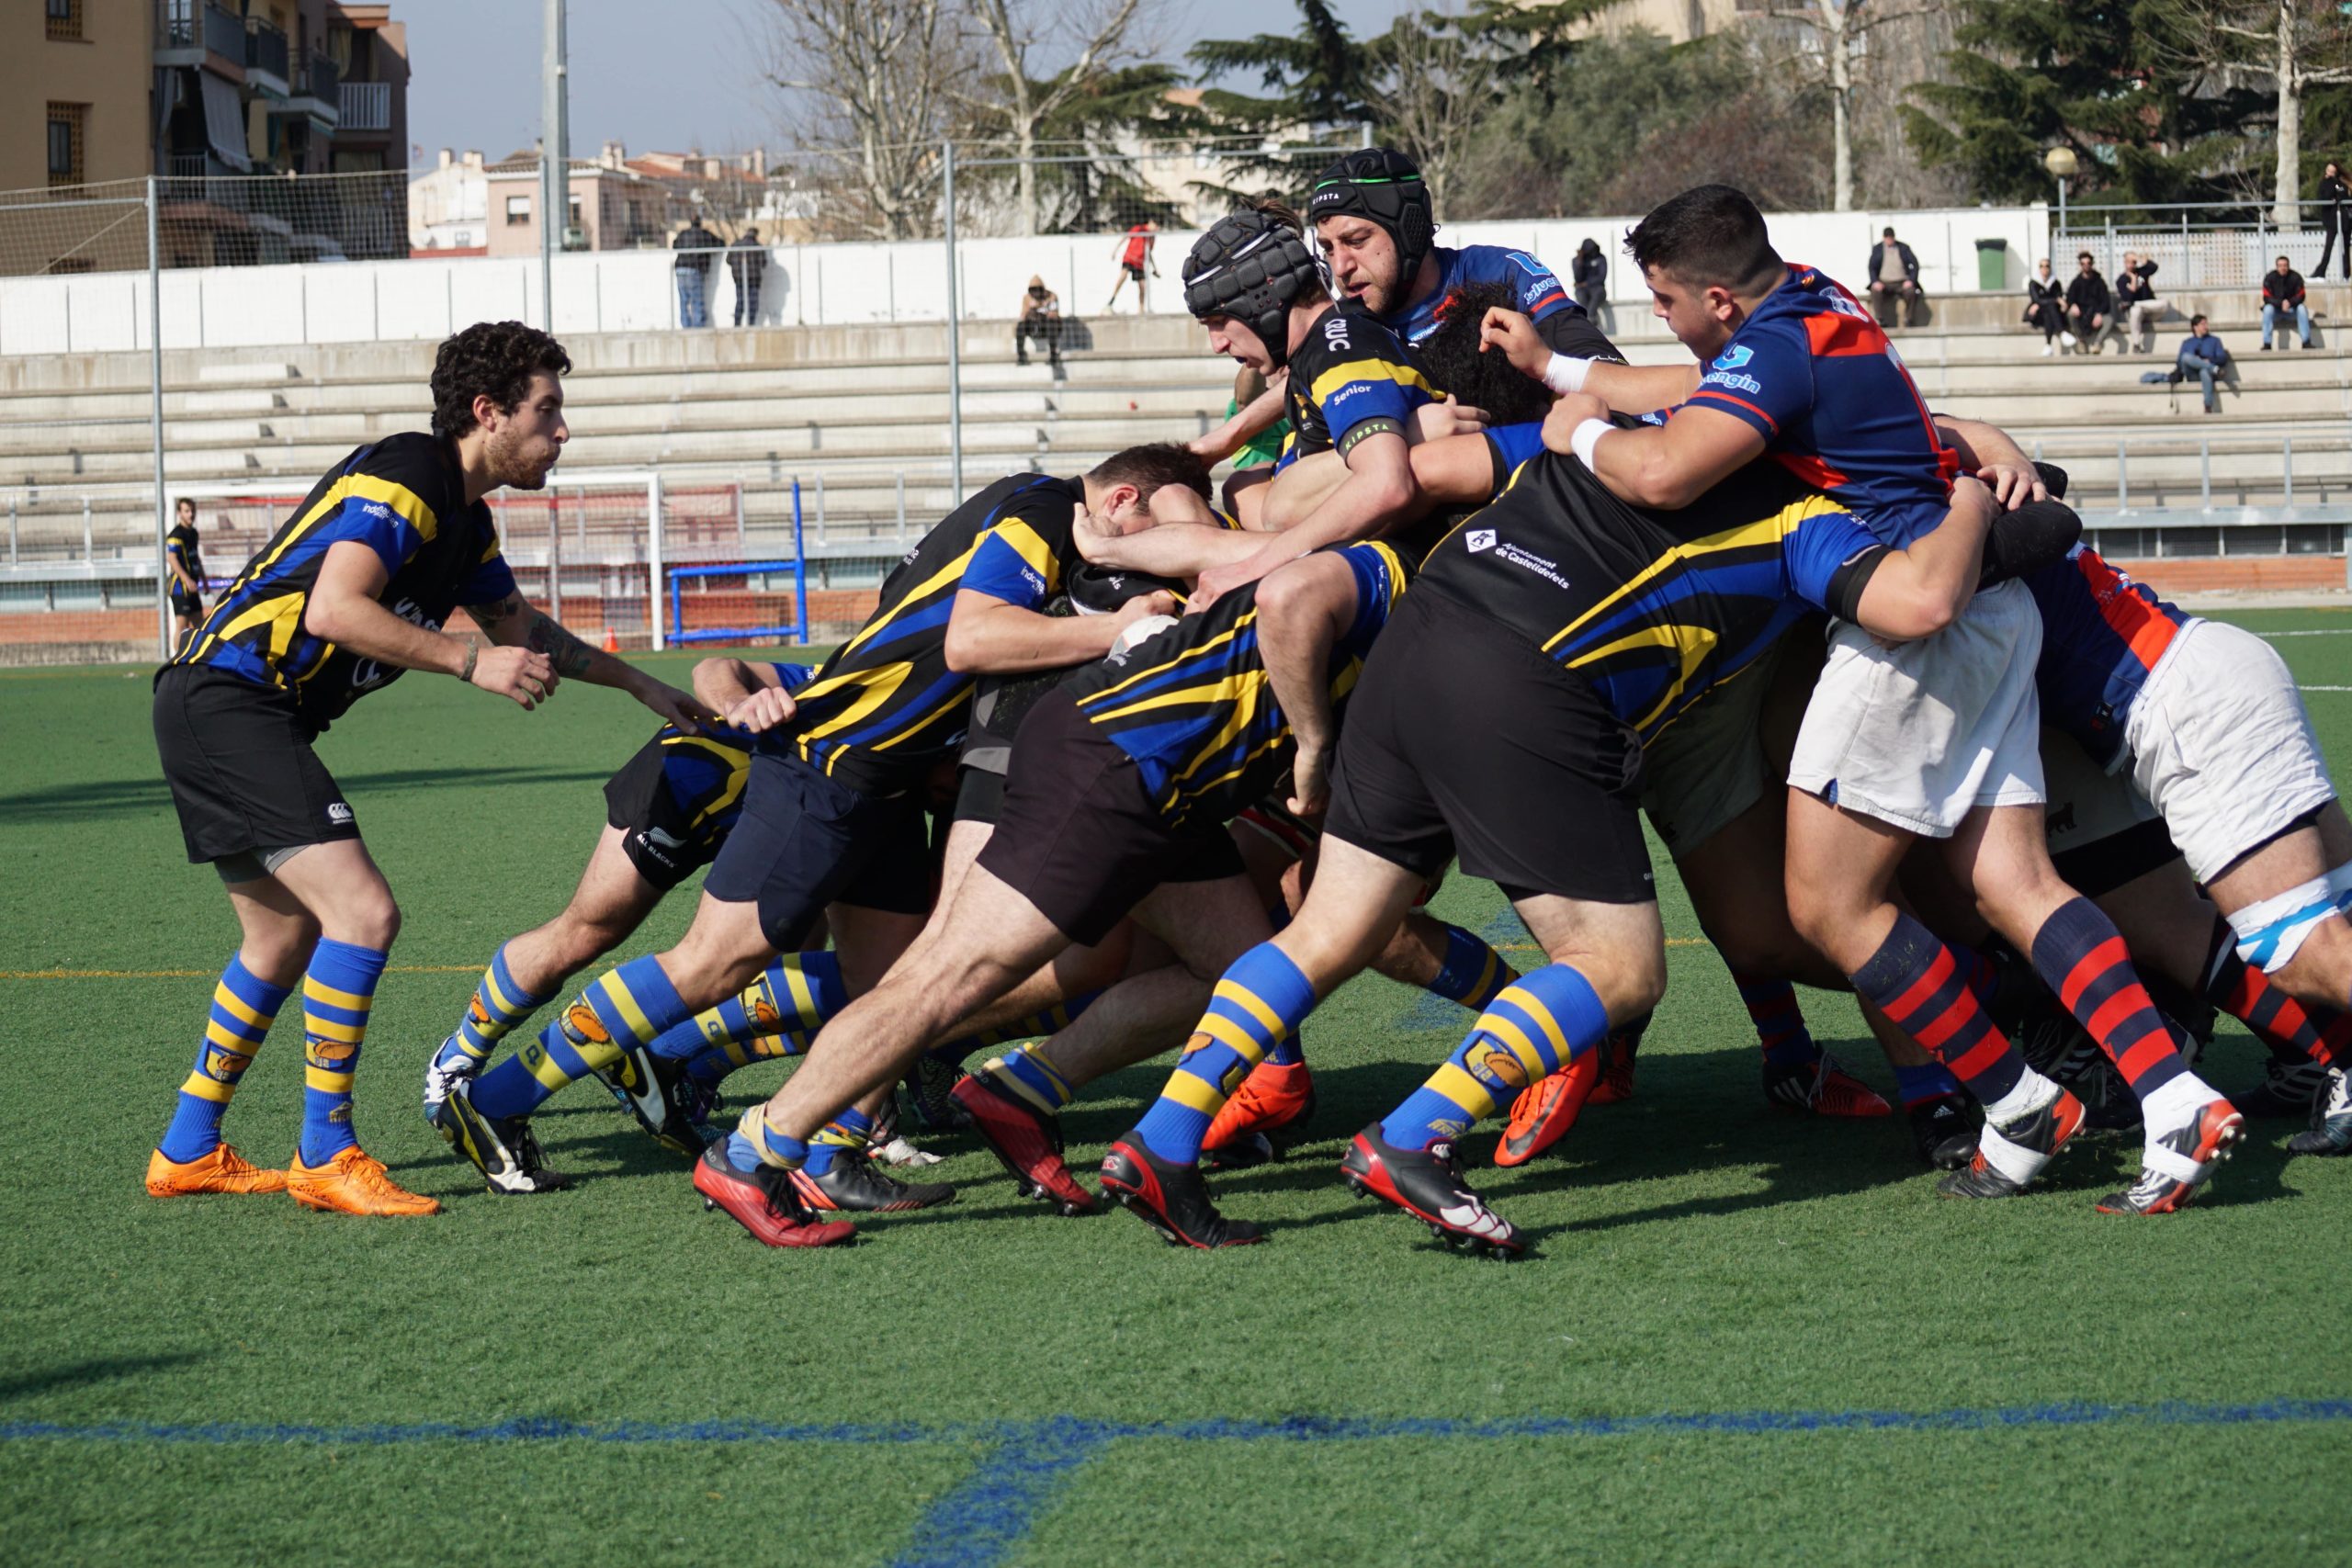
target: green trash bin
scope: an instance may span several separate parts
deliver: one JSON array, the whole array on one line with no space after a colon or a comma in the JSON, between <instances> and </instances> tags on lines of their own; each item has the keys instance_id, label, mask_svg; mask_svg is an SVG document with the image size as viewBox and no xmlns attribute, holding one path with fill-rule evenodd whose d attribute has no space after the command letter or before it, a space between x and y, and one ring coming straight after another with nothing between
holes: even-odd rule
<instances>
[{"instance_id":1,"label":"green trash bin","mask_svg":"<svg viewBox=\"0 0 2352 1568\"><path fill-rule=\"evenodd\" d=\"M1976 240L1979 289L1988 292L2006 292L2007 288L2006 257L2007 243L2002 237Z\"/></svg>"}]
</instances>

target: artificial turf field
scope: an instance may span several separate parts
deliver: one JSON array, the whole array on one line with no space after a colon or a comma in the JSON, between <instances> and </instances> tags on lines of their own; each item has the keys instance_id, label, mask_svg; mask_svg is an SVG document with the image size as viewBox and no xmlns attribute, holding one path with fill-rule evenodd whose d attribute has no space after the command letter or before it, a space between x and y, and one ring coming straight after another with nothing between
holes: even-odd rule
<instances>
[{"instance_id":1,"label":"artificial turf field","mask_svg":"<svg viewBox=\"0 0 2352 1568\"><path fill-rule=\"evenodd\" d=\"M1342 991L1306 1033L1322 1100L1314 1140L1279 1165L1216 1179L1231 1213L1272 1224L1271 1244L1215 1257L1168 1249L1122 1213L1064 1221L1021 1199L975 1144L938 1139L956 1204L865 1223L855 1247L771 1254L695 1199L681 1160L649 1143L592 1083L567 1091L537 1122L553 1163L587 1179L539 1201L490 1198L418 1117L418 1077L498 942L559 908L602 820L601 783L650 729L624 698L576 685L537 715L421 676L374 697L322 743L407 912L359 1072L358 1130L402 1182L447 1204L437 1219L371 1222L301 1212L286 1198L147 1199L139 1186L234 932L213 876L186 864L149 733L145 670L0 672L0 1032L14 1111L0 1212L0 1562L2345 1562L2352 1385L2340 1346L2352 1163L2284 1158L2285 1123L2264 1123L2196 1209L2150 1222L2097 1216L2089 1204L2136 1168L2137 1142L2072 1152L2046 1188L2005 1204L1939 1201L1900 1122L1815 1123L1763 1106L1748 1020L1668 876L1670 984L1630 1103L1591 1110L1553 1156L1478 1180L1540 1250L1507 1269L1441 1251L1419 1224L1345 1194L1332 1167L1347 1135L1402 1096L1459 1038L1465 1014L1374 977ZM2330 750L2352 752L2352 615L2282 610L2242 618L2279 638ZM227 1132L263 1164L288 1158L300 1118L300 1027L288 1014L243 1082ZM1101 1084L1067 1118L1079 1169L1157 1092L1164 1062ZM1525 936L1491 887L1456 878L1437 907L1526 961ZM1805 995L1814 1031L1883 1089L1891 1079L1847 998ZM2206 1071L2225 1090L2255 1077L2257 1051L2228 1023ZM627 952L666 946L692 910L682 893ZM730 1085L764 1092L785 1067L767 1063Z\"/></svg>"}]
</instances>

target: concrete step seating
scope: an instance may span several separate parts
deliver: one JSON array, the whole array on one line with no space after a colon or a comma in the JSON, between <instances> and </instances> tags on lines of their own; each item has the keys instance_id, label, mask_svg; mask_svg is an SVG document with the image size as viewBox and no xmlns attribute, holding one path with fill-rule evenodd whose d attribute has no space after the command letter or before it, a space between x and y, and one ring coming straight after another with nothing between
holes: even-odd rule
<instances>
[{"instance_id":1,"label":"concrete step seating","mask_svg":"<svg viewBox=\"0 0 2352 1568\"><path fill-rule=\"evenodd\" d=\"M662 466L680 481L742 473L747 527L763 532L789 521L788 480L826 477L828 523L896 516L898 475L908 475L910 512L929 518L945 509L945 327L932 325L606 336L572 340L575 372L567 384L575 467ZM2279 504L2282 433L2296 437L2295 502L2337 499L2352 481L2345 421L2352 412L2352 353L2335 346L2336 320L2352 321L2352 289L2314 290L2323 313L2320 348L2261 354L2248 299L2182 300L2214 312L2240 371L2221 415L2202 415L2195 389L2139 385L2143 370L2169 368L2181 324L2160 326L2154 354L2040 356L2041 336L2015 324L2020 301L1980 295L1939 301L1933 324L1895 333L1896 345L1934 407L1996 422L2069 464L2086 505L2114 504L2113 440L2130 438L2132 505L2193 503L2207 491L2229 505ZM1091 322L1092 347L1069 355L1065 378L1012 365L1007 323L966 322L962 383L967 480L1012 468L1078 468L1132 441L1190 437L1222 417L1232 377L1187 320L1165 317ZM173 480L250 480L297 493L355 444L423 423L432 344L340 344L220 355L165 355L167 467ZM50 503L80 486L142 483L152 472L146 357L131 354L0 362L0 487L39 487ZM1620 310L1617 337L1636 363L1677 363L1683 352L1649 316ZM93 536L144 539L144 502L100 493L93 502ZM28 500L18 525L28 544L62 528L79 546L79 500L64 516Z\"/></svg>"}]
</instances>

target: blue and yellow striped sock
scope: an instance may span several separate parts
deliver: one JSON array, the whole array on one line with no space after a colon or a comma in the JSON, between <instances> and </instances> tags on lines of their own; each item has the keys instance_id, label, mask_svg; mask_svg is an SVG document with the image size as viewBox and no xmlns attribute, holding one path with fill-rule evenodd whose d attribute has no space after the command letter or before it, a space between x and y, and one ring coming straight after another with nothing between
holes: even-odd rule
<instances>
[{"instance_id":1,"label":"blue and yellow striped sock","mask_svg":"<svg viewBox=\"0 0 2352 1568\"><path fill-rule=\"evenodd\" d=\"M1490 944L1463 928L1441 922L1446 936L1446 949L1439 975L1423 987L1433 994L1455 1002L1482 1013L1505 988L1519 978L1518 973Z\"/></svg>"},{"instance_id":2,"label":"blue and yellow striped sock","mask_svg":"<svg viewBox=\"0 0 2352 1568\"><path fill-rule=\"evenodd\" d=\"M810 1041L804 1034L763 1035L747 1042L726 1041L705 1046L700 1053L687 1059L685 1072L691 1079L706 1088L715 1088L736 1070L757 1060L786 1058L804 1054Z\"/></svg>"},{"instance_id":3,"label":"blue and yellow striped sock","mask_svg":"<svg viewBox=\"0 0 2352 1568\"><path fill-rule=\"evenodd\" d=\"M1137 1125L1136 1134L1154 1156L1179 1164L1197 1164L1204 1137L1216 1112L1252 1069L1312 1011L1317 998L1310 982L1291 959L1272 942L1263 942L1238 958L1217 983L1209 1006L1162 1093Z\"/></svg>"},{"instance_id":4,"label":"blue and yellow striped sock","mask_svg":"<svg viewBox=\"0 0 2352 1568\"><path fill-rule=\"evenodd\" d=\"M357 1142L352 1126L353 1084L375 990L388 961L388 952L322 938L316 945L303 982L306 1055L304 1113L299 1154L302 1164L316 1168Z\"/></svg>"},{"instance_id":5,"label":"blue and yellow striped sock","mask_svg":"<svg viewBox=\"0 0 2352 1568\"><path fill-rule=\"evenodd\" d=\"M261 980L243 964L241 956L232 956L216 985L208 1023L192 1071L181 1088L174 1117L158 1147L167 1160L184 1164L206 1156L220 1144L220 1124L239 1083L290 990Z\"/></svg>"},{"instance_id":6,"label":"blue and yellow striped sock","mask_svg":"<svg viewBox=\"0 0 2352 1568\"><path fill-rule=\"evenodd\" d=\"M843 1154L864 1150L868 1145L875 1126L872 1119L853 1106L827 1123L809 1140L802 1168L811 1177L824 1175Z\"/></svg>"},{"instance_id":7,"label":"blue and yellow striped sock","mask_svg":"<svg viewBox=\"0 0 2352 1568\"><path fill-rule=\"evenodd\" d=\"M502 944L484 974L453 1037L463 1055L478 1066L487 1060L502 1039L549 999L549 995L530 993L515 982L506 960L506 944Z\"/></svg>"},{"instance_id":8,"label":"blue and yellow striped sock","mask_svg":"<svg viewBox=\"0 0 2352 1568\"><path fill-rule=\"evenodd\" d=\"M1445 1064L1382 1122L1381 1138L1401 1148L1424 1149L1441 1140L1458 1137L1527 1086L1597 1043L1608 1032L1607 1011L1589 982L1572 966L1555 963L1532 972L1503 990L1482 1014Z\"/></svg>"},{"instance_id":9,"label":"blue and yellow striped sock","mask_svg":"<svg viewBox=\"0 0 2352 1568\"><path fill-rule=\"evenodd\" d=\"M1023 1044L982 1065L978 1071L988 1074L1001 1087L1021 1098L1045 1115L1056 1115L1074 1099L1074 1090L1064 1077L1038 1055L1034 1045Z\"/></svg>"},{"instance_id":10,"label":"blue and yellow striped sock","mask_svg":"<svg viewBox=\"0 0 2352 1568\"><path fill-rule=\"evenodd\" d=\"M1107 987L1083 992L1021 1019L969 1033L930 1048L925 1055L957 1067L975 1052L1006 1043L1051 1035L1069 1026L1106 993Z\"/></svg>"},{"instance_id":11,"label":"blue and yellow striped sock","mask_svg":"<svg viewBox=\"0 0 2352 1568\"><path fill-rule=\"evenodd\" d=\"M537 1037L483 1075L471 1092L472 1104L481 1114L495 1119L529 1114L560 1089L618 1060L627 1049L650 1041L686 1014L684 1006L653 954L624 964L589 985Z\"/></svg>"},{"instance_id":12,"label":"blue and yellow striped sock","mask_svg":"<svg viewBox=\"0 0 2352 1568\"><path fill-rule=\"evenodd\" d=\"M771 965L742 992L664 1030L649 1045L653 1055L673 1059L691 1059L702 1055L706 1046L729 1042L745 1043L766 1035L799 1035L805 1043L850 1001L836 953L825 950L790 953Z\"/></svg>"},{"instance_id":13,"label":"blue and yellow striped sock","mask_svg":"<svg viewBox=\"0 0 2352 1568\"><path fill-rule=\"evenodd\" d=\"M809 1150L807 1143L780 1134L767 1124L764 1103L749 1107L739 1121L737 1130L729 1137L728 1156L740 1169L761 1164L786 1170L800 1168L808 1157Z\"/></svg>"}]
</instances>

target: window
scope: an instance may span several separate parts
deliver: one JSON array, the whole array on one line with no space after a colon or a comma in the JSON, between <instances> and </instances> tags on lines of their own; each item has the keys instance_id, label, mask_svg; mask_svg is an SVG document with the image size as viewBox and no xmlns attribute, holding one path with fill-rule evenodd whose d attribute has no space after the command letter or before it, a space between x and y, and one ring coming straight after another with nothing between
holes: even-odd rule
<instances>
[{"instance_id":1,"label":"window","mask_svg":"<svg viewBox=\"0 0 2352 1568\"><path fill-rule=\"evenodd\" d=\"M528 224L531 220L531 197L526 195L514 195L507 197L505 206L505 221L508 226L521 226Z\"/></svg>"},{"instance_id":2,"label":"window","mask_svg":"<svg viewBox=\"0 0 2352 1568\"><path fill-rule=\"evenodd\" d=\"M52 186L78 186L84 182L85 118L87 105L49 103L47 118L47 154L48 184Z\"/></svg>"},{"instance_id":3,"label":"window","mask_svg":"<svg viewBox=\"0 0 2352 1568\"><path fill-rule=\"evenodd\" d=\"M82 0L45 0L45 36L50 39L79 40L84 38Z\"/></svg>"}]
</instances>

